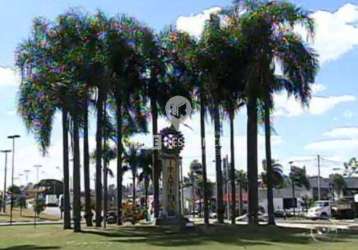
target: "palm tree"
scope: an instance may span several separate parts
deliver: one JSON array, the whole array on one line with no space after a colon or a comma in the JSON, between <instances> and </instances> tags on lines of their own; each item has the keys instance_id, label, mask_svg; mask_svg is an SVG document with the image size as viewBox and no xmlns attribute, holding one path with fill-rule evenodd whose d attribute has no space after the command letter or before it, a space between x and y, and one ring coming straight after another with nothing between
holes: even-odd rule
<instances>
[{"instance_id":1,"label":"palm tree","mask_svg":"<svg viewBox=\"0 0 358 250\"><path fill-rule=\"evenodd\" d=\"M69 127L69 116L72 106L73 96L69 95L68 83L72 80L73 75L69 74L64 74L65 69L63 62L67 50L61 49L62 40L57 38L55 31L60 30L65 34L68 30L62 25L66 20L66 16L72 15L69 13L59 17L59 24L51 29L47 21L43 19L35 19L33 28L34 32L31 38L19 46L17 52L17 65L20 69L22 73L22 82L20 86L20 93L18 103L18 109L21 116L24 120L26 126L35 136L39 143L44 154L50 144L50 139L53 117L57 108L62 111L63 138L63 160L64 182L64 229L69 229L71 226L70 209L69 188L68 137ZM76 121L75 128L78 124Z\"/></svg>"},{"instance_id":2,"label":"palm tree","mask_svg":"<svg viewBox=\"0 0 358 250\"><path fill-rule=\"evenodd\" d=\"M71 110L74 112L70 112L71 116L73 120L73 158L74 156L73 165L73 207L74 227L74 231L76 232L80 232L81 230L81 199L80 194L81 196L80 183L81 185L80 178L80 153L79 136L80 124L78 110L77 109L75 110Z\"/></svg>"},{"instance_id":3,"label":"palm tree","mask_svg":"<svg viewBox=\"0 0 358 250\"><path fill-rule=\"evenodd\" d=\"M115 159L117 155L116 154L117 150L116 147L111 147L109 144L109 139L110 139L112 134L113 134L114 129L110 120L110 119L109 115L105 107L105 110L103 120L103 147L102 151L103 161L103 227L106 228L106 222L108 210L108 174L110 177L114 177L113 171L109 168L110 161L114 160ZM97 153L95 149L91 155L91 159L96 162L97 157Z\"/></svg>"},{"instance_id":4,"label":"palm tree","mask_svg":"<svg viewBox=\"0 0 358 250\"><path fill-rule=\"evenodd\" d=\"M275 188L282 188L284 185L285 180L283 170L283 166L279 163L274 160L272 160L272 187ZM267 165L266 160L263 160L262 163L264 172L260 174L263 181L263 183L267 186L268 181L267 174Z\"/></svg>"},{"instance_id":5,"label":"palm tree","mask_svg":"<svg viewBox=\"0 0 358 250\"><path fill-rule=\"evenodd\" d=\"M103 150L103 187L104 185L103 192L103 198L104 196L103 203L103 207L104 221L103 225L105 229L106 227L108 208L108 175L112 177L114 176L113 172L112 171L109 167L109 165L110 161L116 158L116 150L110 147L109 146L107 142L108 138L108 132L111 130L108 130L105 125L104 135Z\"/></svg>"},{"instance_id":6,"label":"palm tree","mask_svg":"<svg viewBox=\"0 0 358 250\"><path fill-rule=\"evenodd\" d=\"M235 177L236 181L239 186L239 215L242 215L243 211L243 190L247 191L248 182L247 175L243 170L236 170L235 173Z\"/></svg>"},{"instance_id":7,"label":"palm tree","mask_svg":"<svg viewBox=\"0 0 358 250\"><path fill-rule=\"evenodd\" d=\"M117 224L121 224L122 212L122 174L123 168L122 164L123 158L123 138L129 134L137 132L146 132L146 118L143 105L144 101L141 99L142 89L140 78L141 74L141 64L140 49L142 40L141 31L146 29L134 18L123 15L110 20L111 25L110 34L107 40L107 54L109 58L110 66L112 72L112 82L111 89L113 108L116 121L116 134L115 142L117 146L117 211Z\"/></svg>"},{"instance_id":8,"label":"palm tree","mask_svg":"<svg viewBox=\"0 0 358 250\"><path fill-rule=\"evenodd\" d=\"M142 153L141 153L140 149L143 145L136 143L129 143L127 152L125 152L125 160L128 164L127 169L131 170L132 178L132 189L133 209L133 214L135 214L136 210L136 180L138 176L138 170L140 166L141 158Z\"/></svg>"},{"instance_id":9,"label":"palm tree","mask_svg":"<svg viewBox=\"0 0 358 250\"><path fill-rule=\"evenodd\" d=\"M266 160L263 160L263 168L265 172L261 174L264 184L266 184L267 188L267 199L272 201L268 202L268 212L269 222L270 226L275 224L275 220L273 206L273 188L278 188L283 187L284 183L284 177L283 172L282 165L277 162L274 161L276 160L272 160L271 165L271 176L269 179L268 170L268 165ZM269 210L269 206L270 204L270 208Z\"/></svg>"},{"instance_id":10,"label":"palm tree","mask_svg":"<svg viewBox=\"0 0 358 250\"><path fill-rule=\"evenodd\" d=\"M199 198L199 205L200 215L202 212L202 201L204 197L204 193L207 192L207 195L209 199L213 196L213 191L214 185L212 182L208 181L207 183L206 190L204 189L205 187L204 180L202 175L198 175L200 176L195 176L195 182L196 186L195 191L196 196Z\"/></svg>"},{"instance_id":11,"label":"palm tree","mask_svg":"<svg viewBox=\"0 0 358 250\"><path fill-rule=\"evenodd\" d=\"M220 110L222 97L224 96L222 89L220 86L221 81L220 74L223 68L219 69L218 66L225 64L221 64L223 48L226 44L224 34L220 28L219 19L215 16L211 16L211 18L206 25L201 39L199 42L199 47L204 51L199 55L200 59L202 72L208 73L203 77L206 85L208 96L212 101L211 105L209 105L210 114L214 121L215 139L215 154L217 193L217 214L219 223L223 223L224 216L223 193L223 189L222 185L223 181L221 165L221 147L220 143L221 127L221 119Z\"/></svg>"},{"instance_id":12,"label":"palm tree","mask_svg":"<svg viewBox=\"0 0 358 250\"><path fill-rule=\"evenodd\" d=\"M231 175L233 179L235 170L234 139L234 128L233 123L236 110L242 105L240 100L243 96L244 82L244 72L245 60L242 60L243 47L237 38L232 34L235 34L231 28L223 28L220 24L219 16L212 15L206 25L199 44L200 51L198 63L200 63L200 68L203 75L203 80L208 96L212 101L209 106L210 113L214 123L215 136L217 187L218 217L218 222L223 222L223 215L224 211L223 206L222 178L221 167L221 147L220 143L221 125L221 112L222 108L229 115L231 136ZM232 222L235 223L235 214L236 210L235 205L235 182L231 178L232 196L233 200L232 207Z\"/></svg>"},{"instance_id":13,"label":"palm tree","mask_svg":"<svg viewBox=\"0 0 358 250\"><path fill-rule=\"evenodd\" d=\"M227 98L224 100L223 105L225 113L228 115L230 131L230 170L231 196L231 223L235 225L236 211L236 202L235 169L235 146L234 142L235 138L234 125L235 114L244 104L244 99L243 97L245 85L244 80L243 73L240 69L244 69L244 66L240 66L239 63L242 62L240 53L231 53L239 56L229 58L230 60L228 65L236 65L230 70L232 70L228 75L228 76L223 87L226 89L227 94ZM240 47L236 49L242 49Z\"/></svg>"},{"instance_id":14,"label":"palm tree","mask_svg":"<svg viewBox=\"0 0 358 250\"><path fill-rule=\"evenodd\" d=\"M147 209L148 207L148 191L153 172L151 164L152 164L152 154L151 150L142 150L141 153L141 159L140 166L142 170L138 177L138 181L141 182L145 181L144 182L145 196L145 205Z\"/></svg>"},{"instance_id":15,"label":"palm tree","mask_svg":"<svg viewBox=\"0 0 358 250\"><path fill-rule=\"evenodd\" d=\"M331 183L333 187L333 196L335 192L337 194L337 198L339 198L344 190L347 186L346 182L343 176L339 174L334 174L330 176Z\"/></svg>"},{"instance_id":16,"label":"palm tree","mask_svg":"<svg viewBox=\"0 0 358 250\"><path fill-rule=\"evenodd\" d=\"M63 180L64 184L63 197L63 206L64 216L63 214L64 222L64 229L70 229L71 227L70 203L69 177L69 152L68 145L69 147L68 138L68 132L69 134L68 125L68 114L65 108L63 108L62 111L62 123L63 151Z\"/></svg>"},{"instance_id":17,"label":"palm tree","mask_svg":"<svg viewBox=\"0 0 358 250\"><path fill-rule=\"evenodd\" d=\"M158 117L162 106L163 108L167 99L164 95L161 95L166 92L163 89L163 80L161 77L164 71L163 66L161 59L160 45L157 38L154 34L150 29L146 29L143 37L141 53L144 63L144 72L147 72L147 77L144 82L145 88L143 95L149 99L151 119L152 119L152 127L153 145L155 145L155 136L158 135ZM154 217L158 219L160 206L159 201L159 188L160 170L159 151L155 149L153 152L153 176L154 198ZM159 96L158 93L163 93Z\"/></svg>"},{"instance_id":18,"label":"palm tree","mask_svg":"<svg viewBox=\"0 0 358 250\"><path fill-rule=\"evenodd\" d=\"M291 166L291 169L289 174L289 178L292 188L292 198L295 199L295 187L304 187L308 190L310 187L310 183L307 177L305 167L301 168L295 166Z\"/></svg>"},{"instance_id":19,"label":"palm tree","mask_svg":"<svg viewBox=\"0 0 358 250\"><path fill-rule=\"evenodd\" d=\"M248 43L248 50L251 51L251 55L249 64L251 69L248 73L247 80L248 139L248 159L249 191L250 223L257 224L257 120L257 114L258 100L262 100L264 108L265 118L265 130L267 171L268 179L268 206L269 214L273 214L271 150L271 143L270 110L273 106L272 95L275 91L283 89L287 90L289 95L293 95L299 99L304 104L308 104L310 96L311 90L310 86L314 81L318 66L317 57L311 48L306 45L299 35L295 34L294 27L297 24L301 24L311 34L313 34L313 20L309 17L309 13L293 4L281 1L269 2L265 1L236 1L235 9L243 6L241 3L244 2L244 7L247 10L245 14L238 16L236 11L233 16L238 21L234 24L240 23L240 28L241 34ZM274 74L273 62L278 62L283 69L283 76L277 78ZM273 216L268 223L274 224Z\"/></svg>"},{"instance_id":20,"label":"palm tree","mask_svg":"<svg viewBox=\"0 0 358 250\"><path fill-rule=\"evenodd\" d=\"M354 175L358 174L358 162L356 158L354 157L353 156L348 162L344 163L344 176L346 176L350 177Z\"/></svg>"},{"instance_id":21,"label":"palm tree","mask_svg":"<svg viewBox=\"0 0 358 250\"><path fill-rule=\"evenodd\" d=\"M110 81L108 81L110 72L106 71L106 67L108 63L105 50L106 46L105 41L109 25L108 18L101 12L97 12L95 15L90 17L86 26L87 35L83 42L83 49L85 53L87 64L85 68L86 74L87 86L92 89L96 96L95 106L97 114L96 127L96 160L95 167L96 165L95 188L96 198L95 215L96 227L101 227L102 203L103 194L102 191L102 170L103 148L103 126L102 126L104 119L104 106L107 101ZM104 56L99 57L99 53Z\"/></svg>"},{"instance_id":22,"label":"palm tree","mask_svg":"<svg viewBox=\"0 0 358 250\"><path fill-rule=\"evenodd\" d=\"M88 115L88 108L89 104L88 97L86 97L84 101L83 114L83 169L84 183L85 205L85 214L86 224L88 227L92 226L92 219L93 213L92 215L91 201L90 180L90 166L89 145L89 134L88 130L89 126Z\"/></svg>"}]
</instances>

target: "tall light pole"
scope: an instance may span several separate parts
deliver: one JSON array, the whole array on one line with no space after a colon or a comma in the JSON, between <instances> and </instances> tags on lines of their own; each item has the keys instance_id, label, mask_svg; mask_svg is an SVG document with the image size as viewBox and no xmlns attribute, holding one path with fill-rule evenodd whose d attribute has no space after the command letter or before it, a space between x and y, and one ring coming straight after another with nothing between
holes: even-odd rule
<instances>
[{"instance_id":1,"label":"tall light pole","mask_svg":"<svg viewBox=\"0 0 358 250\"><path fill-rule=\"evenodd\" d=\"M40 180L39 179L39 169L42 168L42 165L35 165L33 166L36 170L36 181L38 184Z\"/></svg>"},{"instance_id":2,"label":"tall light pole","mask_svg":"<svg viewBox=\"0 0 358 250\"><path fill-rule=\"evenodd\" d=\"M32 170L27 170L29 169L25 170L24 171L25 175L26 185L28 184L28 176L31 171Z\"/></svg>"},{"instance_id":3,"label":"tall light pole","mask_svg":"<svg viewBox=\"0 0 358 250\"><path fill-rule=\"evenodd\" d=\"M11 135L7 138L12 140L12 171L11 180L11 184L12 188L14 186L14 182L15 160L15 139L20 138L20 135ZM12 225L12 220L13 202L13 192L11 192L10 212L10 225Z\"/></svg>"},{"instance_id":4,"label":"tall light pole","mask_svg":"<svg viewBox=\"0 0 358 250\"><path fill-rule=\"evenodd\" d=\"M5 158L4 175L4 185L3 198L2 196L3 200L3 211L5 214L6 210L6 192L7 182L6 184L7 180L7 156L9 152L10 154L11 150L1 150L0 152L4 153L5 154Z\"/></svg>"}]
</instances>

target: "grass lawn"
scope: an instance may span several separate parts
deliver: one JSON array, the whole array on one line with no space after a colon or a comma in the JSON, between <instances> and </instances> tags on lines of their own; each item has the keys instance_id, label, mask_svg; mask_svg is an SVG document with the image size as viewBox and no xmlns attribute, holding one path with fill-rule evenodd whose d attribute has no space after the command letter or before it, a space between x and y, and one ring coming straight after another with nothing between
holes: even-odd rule
<instances>
[{"instance_id":1,"label":"grass lawn","mask_svg":"<svg viewBox=\"0 0 358 250\"><path fill-rule=\"evenodd\" d=\"M131 249L135 250L166 249L172 248L173 249L198 250L202 249L209 250L229 250L233 249L266 250L288 250L292 249L303 250L313 249L336 250L350 250L357 249L358 241L358 235L350 235L346 234L337 236L336 242L314 242L310 237L309 232L295 229L280 228L276 228L264 226L254 228L246 226L212 226L204 232L202 227L181 232L175 232L150 226L141 226L111 227L105 231L93 229L84 229L83 233L73 233L71 230L63 231L61 226L55 225L49 226L38 226L35 228L32 226L11 226L0 227L0 250L17 250L70 249L87 249L91 250L98 249Z\"/></svg>"},{"instance_id":2,"label":"grass lawn","mask_svg":"<svg viewBox=\"0 0 358 250\"><path fill-rule=\"evenodd\" d=\"M34 220L33 215L34 217L34 213L32 209L23 209L22 211L22 215L20 215L20 209L18 208L14 208L13 211L13 221L18 222L31 222ZM58 216L54 216L43 213L41 213L39 218L36 219L39 220L58 221L59 219L59 217ZM9 222L10 218L10 208L8 207L6 211L6 214L0 213L0 223L5 222Z\"/></svg>"}]
</instances>

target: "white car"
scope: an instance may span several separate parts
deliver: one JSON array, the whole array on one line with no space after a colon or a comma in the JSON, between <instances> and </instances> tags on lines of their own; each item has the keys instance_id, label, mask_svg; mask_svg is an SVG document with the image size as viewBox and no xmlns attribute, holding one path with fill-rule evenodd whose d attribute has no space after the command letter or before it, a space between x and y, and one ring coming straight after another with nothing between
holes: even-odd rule
<instances>
[{"instance_id":1,"label":"white car","mask_svg":"<svg viewBox=\"0 0 358 250\"><path fill-rule=\"evenodd\" d=\"M306 215L307 218L314 219L327 219L331 217L331 202L329 201L316 201L313 206L308 211Z\"/></svg>"}]
</instances>

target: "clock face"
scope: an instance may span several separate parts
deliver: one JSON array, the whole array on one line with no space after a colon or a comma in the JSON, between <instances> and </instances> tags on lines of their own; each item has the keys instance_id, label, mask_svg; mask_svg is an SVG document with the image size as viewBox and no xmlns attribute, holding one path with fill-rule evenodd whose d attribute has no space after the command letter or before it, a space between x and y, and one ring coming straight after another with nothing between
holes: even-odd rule
<instances>
[{"instance_id":1,"label":"clock face","mask_svg":"<svg viewBox=\"0 0 358 250\"><path fill-rule=\"evenodd\" d=\"M162 137L162 150L167 153L179 154L182 149L183 149L184 145L184 138L182 134L178 131L172 128L165 128L160 132Z\"/></svg>"}]
</instances>

